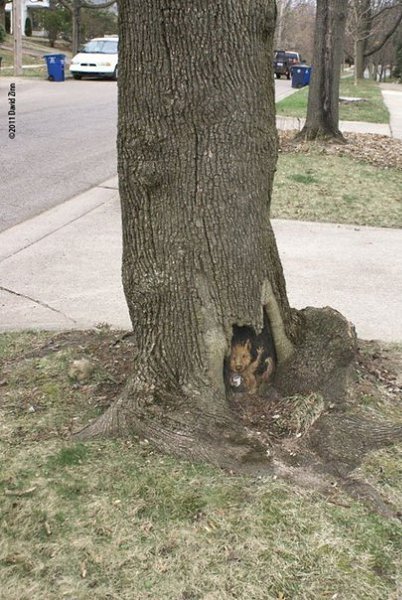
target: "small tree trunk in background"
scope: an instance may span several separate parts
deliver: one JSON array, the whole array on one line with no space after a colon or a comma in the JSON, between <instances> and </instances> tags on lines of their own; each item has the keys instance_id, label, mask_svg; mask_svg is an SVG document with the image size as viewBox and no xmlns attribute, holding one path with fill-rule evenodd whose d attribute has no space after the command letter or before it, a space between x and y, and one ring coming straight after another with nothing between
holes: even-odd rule
<instances>
[{"instance_id":1,"label":"small tree trunk in background","mask_svg":"<svg viewBox=\"0 0 402 600\"><path fill-rule=\"evenodd\" d=\"M317 0L316 22L314 44L314 55L312 67L312 74L309 91L306 123L298 137L311 140L319 138L343 138L339 130L339 94L340 72L343 55L343 45L347 8L347 0Z\"/></svg>"},{"instance_id":2,"label":"small tree trunk in background","mask_svg":"<svg viewBox=\"0 0 402 600\"><path fill-rule=\"evenodd\" d=\"M355 41L355 82L357 83L358 80L364 78L365 63L364 54L364 49L365 45L363 40L359 39Z\"/></svg>"},{"instance_id":3,"label":"small tree trunk in background","mask_svg":"<svg viewBox=\"0 0 402 600\"><path fill-rule=\"evenodd\" d=\"M282 45L282 36L284 23L283 22L284 13L285 5L285 0L282 0L279 2L277 18L276 42L276 46L278 50L281 49Z\"/></svg>"},{"instance_id":4,"label":"small tree trunk in background","mask_svg":"<svg viewBox=\"0 0 402 600\"><path fill-rule=\"evenodd\" d=\"M80 0L73 0L72 11L72 54L75 55L78 51L80 47L81 43L81 9Z\"/></svg>"},{"instance_id":5,"label":"small tree trunk in background","mask_svg":"<svg viewBox=\"0 0 402 600\"><path fill-rule=\"evenodd\" d=\"M6 1L8 0L0 0L0 25L2 25L6 30L6 22L5 9Z\"/></svg>"},{"instance_id":6,"label":"small tree trunk in background","mask_svg":"<svg viewBox=\"0 0 402 600\"><path fill-rule=\"evenodd\" d=\"M366 65L365 56L364 57L367 47L372 25L372 21L371 0L364 0L360 2L359 9L360 18L359 19L356 35L355 48L355 81L364 78L364 73Z\"/></svg>"}]
</instances>

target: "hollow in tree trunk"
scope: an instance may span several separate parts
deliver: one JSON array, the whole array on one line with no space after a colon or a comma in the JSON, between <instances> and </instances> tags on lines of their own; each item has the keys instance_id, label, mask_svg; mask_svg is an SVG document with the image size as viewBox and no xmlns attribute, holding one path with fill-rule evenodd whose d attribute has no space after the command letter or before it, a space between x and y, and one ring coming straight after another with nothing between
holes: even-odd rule
<instances>
[{"instance_id":1,"label":"hollow in tree trunk","mask_svg":"<svg viewBox=\"0 0 402 600\"><path fill-rule=\"evenodd\" d=\"M280 259L269 219L270 200L277 157L272 60L272 43L275 21L275 2L220 0L206 0L201 3L184 0L121 0L119 6L120 34L119 80L118 160L123 232L123 283L132 323L135 348L134 370L122 394L106 412L77 435L81 440L100 435L135 435L146 438L162 451L239 470L273 469L275 456L250 428L246 428L234 406L231 378L241 378L245 387L236 405L247 406L257 398L265 408L280 398L317 394L317 401L311 409L317 417L322 407L322 399L339 402L343 397L348 369L354 354L355 337L352 328L340 314L330 308L295 311L289 307ZM235 332L255 332L256 349L253 358L250 338L233 343ZM272 341L271 353L261 371L257 368L264 355L266 338ZM321 450L319 433L312 440L311 453ZM287 400L292 419L297 404Z\"/></svg>"},{"instance_id":2,"label":"hollow in tree trunk","mask_svg":"<svg viewBox=\"0 0 402 600\"><path fill-rule=\"evenodd\" d=\"M343 138L339 128L339 95L340 73L343 56L343 45L347 8L347 0L317 0L312 73L309 89L308 104L306 122L298 137L309 140L320 139Z\"/></svg>"}]
</instances>

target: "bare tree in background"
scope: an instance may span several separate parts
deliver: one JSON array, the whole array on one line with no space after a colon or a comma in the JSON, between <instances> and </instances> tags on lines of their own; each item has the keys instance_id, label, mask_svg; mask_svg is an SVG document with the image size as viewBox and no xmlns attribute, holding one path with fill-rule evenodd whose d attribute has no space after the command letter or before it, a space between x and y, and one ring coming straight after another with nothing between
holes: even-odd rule
<instances>
[{"instance_id":1,"label":"bare tree in background","mask_svg":"<svg viewBox=\"0 0 402 600\"><path fill-rule=\"evenodd\" d=\"M402 21L402 0L350 0L350 9L347 29L348 35L352 40L355 68L355 80L364 78L364 73L368 58L376 54L384 47L401 25Z\"/></svg>"},{"instance_id":2,"label":"bare tree in background","mask_svg":"<svg viewBox=\"0 0 402 600\"><path fill-rule=\"evenodd\" d=\"M339 95L340 73L343 56L343 46L347 12L347 6L348 0L317 0L316 18L314 40L314 52L312 66L312 75L309 88L308 104L306 122L298 137L309 140L320 139L343 138L339 128Z\"/></svg>"},{"instance_id":3,"label":"bare tree in background","mask_svg":"<svg viewBox=\"0 0 402 600\"><path fill-rule=\"evenodd\" d=\"M372 54L366 58L368 70L371 78L375 81L385 81L387 77L392 77L397 60L398 41L401 37L402 33L402 24L400 24L398 29L387 41L380 50ZM389 29L389 23L392 19L391 12L382 28L382 34L386 28Z\"/></svg>"},{"instance_id":4,"label":"bare tree in background","mask_svg":"<svg viewBox=\"0 0 402 600\"><path fill-rule=\"evenodd\" d=\"M90 9L100 9L107 8L115 4L117 0L109 0L100 4L95 4L82 0L58 0L58 2L68 10L69 10L72 16L72 53L76 54L81 44L81 11L83 8Z\"/></svg>"},{"instance_id":5,"label":"bare tree in background","mask_svg":"<svg viewBox=\"0 0 402 600\"><path fill-rule=\"evenodd\" d=\"M278 0L277 5L277 20L275 36L275 43L277 48L280 49L284 48L283 43L283 33L284 25L286 14L289 10L292 4L292 0Z\"/></svg>"},{"instance_id":6,"label":"bare tree in background","mask_svg":"<svg viewBox=\"0 0 402 600\"><path fill-rule=\"evenodd\" d=\"M299 52L305 60L311 61L313 50L313 43L315 12L315 2L312 0L278 0L277 5L278 14L277 19L277 26L275 32L275 48Z\"/></svg>"}]
</instances>

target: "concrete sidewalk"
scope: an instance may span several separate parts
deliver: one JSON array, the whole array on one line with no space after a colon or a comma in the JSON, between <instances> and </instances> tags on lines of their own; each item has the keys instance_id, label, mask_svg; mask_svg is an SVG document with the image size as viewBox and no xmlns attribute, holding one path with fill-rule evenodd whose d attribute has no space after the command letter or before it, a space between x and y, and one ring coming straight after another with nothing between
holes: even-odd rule
<instances>
[{"instance_id":1,"label":"concrete sidewalk","mask_svg":"<svg viewBox=\"0 0 402 600\"><path fill-rule=\"evenodd\" d=\"M390 125L386 124L361 122L359 121L339 121L339 130L343 133L367 133L384 135L388 136L392 136ZM276 120L277 129L282 130L296 130L300 131L303 127L305 123L305 118L278 116L277 115Z\"/></svg>"},{"instance_id":2,"label":"concrete sidewalk","mask_svg":"<svg viewBox=\"0 0 402 600\"><path fill-rule=\"evenodd\" d=\"M0 234L0 330L35 328L53 329L86 328L105 322L117 328L129 328L130 324L122 288L120 273L121 257L121 226L116 177L97 187L63 204ZM402 232L398 230L276 220L273 225L284 270L291 304L299 308L309 305L322 306L329 305L339 310L356 325L358 334L362 338L374 338L390 341L402 341Z\"/></svg>"},{"instance_id":3,"label":"concrete sidewalk","mask_svg":"<svg viewBox=\"0 0 402 600\"><path fill-rule=\"evenodd\" d=\"M385 83L380 85L384 101L390 114L390 128L392 137L402 140L402 85L393 83Z\"/></svg>"}]
</instances>

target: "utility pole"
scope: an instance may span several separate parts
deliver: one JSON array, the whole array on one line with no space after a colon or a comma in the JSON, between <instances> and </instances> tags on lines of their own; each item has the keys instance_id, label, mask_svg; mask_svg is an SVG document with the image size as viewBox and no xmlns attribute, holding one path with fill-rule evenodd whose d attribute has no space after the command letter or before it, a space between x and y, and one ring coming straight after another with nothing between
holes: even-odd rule
<instances>
[{"instance_id":1,"label":"utility pole","mask_svg":"<svg viewBox=\"0 0 402 600\"><path fill-rule=\"evenodd\" d=\"M21 24L22 16L22 0L13 0L12 5L13 27L14 53L14 76L18 76L22 75L22 22Z\"/></svg>"}]
</instances>

